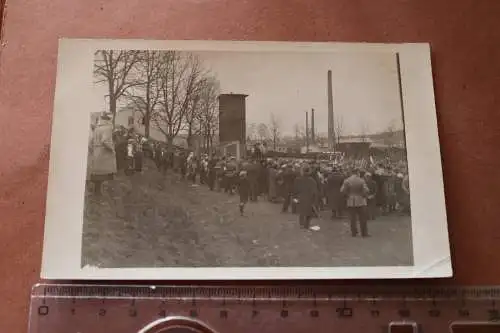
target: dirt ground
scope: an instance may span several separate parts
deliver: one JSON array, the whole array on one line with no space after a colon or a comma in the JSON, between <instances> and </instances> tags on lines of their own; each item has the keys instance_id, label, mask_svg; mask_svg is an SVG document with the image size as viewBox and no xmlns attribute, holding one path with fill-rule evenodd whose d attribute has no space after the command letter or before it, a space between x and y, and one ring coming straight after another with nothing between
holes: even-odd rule
<instances>
[{"instance_id":1,"label":"dirt ground","mask_svg":"<svg viewBox=\"0 0 500 333\"><path fill-rule=\"evenodd\" d=\"M169 173L166 177L160 174L149 163L143 173L128 177L121 175L106 188L101 200L87 194L83 233L82 266L88 265L105 268L185 266L189 267L214 266L237 267L248 266L389 266L412 265L411 217L396 215L381 217L369 223L370 238L351 238L347 220L331 220L327 211L322 212L322 218L312 220L312 224L320 227L319 231L299 229L298 216L290 213L281 213L281 206L262 200L247 205L245 217L240 216L238 208L238 196L211 191L204 185L197 186L181 180L177 174Z\"/></svg>"}]
</instances>

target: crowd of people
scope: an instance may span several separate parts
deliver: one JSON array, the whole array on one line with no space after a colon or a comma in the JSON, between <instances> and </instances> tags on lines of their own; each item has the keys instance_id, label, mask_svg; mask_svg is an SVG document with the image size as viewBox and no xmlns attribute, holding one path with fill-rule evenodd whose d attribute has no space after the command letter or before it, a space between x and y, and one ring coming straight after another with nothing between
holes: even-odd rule
<instances>
[{"instance_id":1,"label":"crowd of people","mask_svg":"<svg viewBox=\"0 0 500 333\"><path fill-rule=\"evenodd\" d=\"M161 173L176 172L184 180L205 185L212 191L224 191L229 195L238 194L240 199L239 206L240 214L244 215L246 204L261 200L265 200L281 206L282 214L290 211L298 216L300 226L305 229L310 228L312 218L321 217L322 211L331 211L331 219L341 219L347 215L350 219L352 236L369 237L367 222L375 219L381 215L394 214L410 214L410 195L407 165L405 161L393 161L388 158L377 161L351 160L347 157L340 162L291 158L267 158L257 150L244 159L238 160L234 157L214 154L197 156L192 152L168 149L161 143L152 143L130 129L118 129L113 131L109 117L103 116L97 124L92 124L89 140L89 154L87 172L87 181L93 185L95 195L100 195L102 182L113 179L115 174L121 170L127 175L142 172L144 158L151 158Z\"/></svg>"},{"instance_id":2,"label":"crowd of people","mask_svg":"<svg viewBox=\"0 0 500 333\"><path fill-rule=\"evenodd\" d=\"M229 156L203 155L198 157L191 153L173 153L168 156L158 143L154 150L153 157L159 169L165 172L169 169L180 174L181 178L194 183L205 184L211 191L223 191L229 195L240 194L239 210L243 216L247 203L262 200L281 205L281 210L284 214L289 211L299 216L300 227L309 229L312 217L320 217L322 211L331 211L331 219L341 219L347 214L351 221L352 236L358 235L358 221L361 236L368 236L367 221L376 219L379 215L396 214L410 214L409 181L406 162L402 161L394 162L389 159L364 161L344 159L340 164L327 161L279 158L267 158L258 153L252 154L247 158L239 161L234 157Z\"/></svg>"}]
</instances>

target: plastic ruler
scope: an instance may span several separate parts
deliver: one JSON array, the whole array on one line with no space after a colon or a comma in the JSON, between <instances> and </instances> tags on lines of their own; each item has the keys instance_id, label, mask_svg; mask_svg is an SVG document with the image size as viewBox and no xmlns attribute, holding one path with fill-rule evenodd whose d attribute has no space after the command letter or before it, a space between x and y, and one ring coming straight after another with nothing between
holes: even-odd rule
<instances>
[{"instance_id":1,"label":"plastic ruler","mask_svg":"<svg viewBox=\"0 0 500 333\"><path fill-rule=\"evenodd\" d=\"M386 332L407 333L414 332L437 333L453 332L464 333L500 333L500 288L416 287L312 286L297 287L277 286L172 286L74 285L39 284L32 289L29 332L34 333L245 333L307 332L318 333L365 333Z\"/></svg>"}]
</instances>

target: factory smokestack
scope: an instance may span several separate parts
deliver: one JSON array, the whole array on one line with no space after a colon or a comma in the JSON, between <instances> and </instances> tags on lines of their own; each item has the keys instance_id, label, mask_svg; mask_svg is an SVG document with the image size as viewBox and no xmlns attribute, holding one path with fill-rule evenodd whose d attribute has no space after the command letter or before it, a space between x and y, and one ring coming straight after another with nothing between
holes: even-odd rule
<instances>
[{"instance_id":1,"label":"factory smokestack","mask_svg":"<svg viewBox=\"0 0 500 333\"><path fill-rule=\"evenodd\" d=\"M305 125L306 129L306 152L309 152L309 120L308 113L306 110L306 127Z\"/></svg>"},{"instance_id":2,"label":"factory smokestack","mask_svg":"<svg viewBox=\"0 0 500 333\"><path fill-rule=\"evenodd\" d=\"M314 107L311 111L311 140L312 144L315 144L315 114Z\"/></svg>"},{"instance_id":3,"label":"factory smokestack","mask_svg":"<svg viewBox=\"0 0 500 333\"><path fill-rule=\"evenodd\" d=\"M334 123L333 103L332 88L332 71L328 70L327 80L328 80L327 94L328 98L328 147L329 151L334 151L335 142Z\"/></svg>"}]
</instances>

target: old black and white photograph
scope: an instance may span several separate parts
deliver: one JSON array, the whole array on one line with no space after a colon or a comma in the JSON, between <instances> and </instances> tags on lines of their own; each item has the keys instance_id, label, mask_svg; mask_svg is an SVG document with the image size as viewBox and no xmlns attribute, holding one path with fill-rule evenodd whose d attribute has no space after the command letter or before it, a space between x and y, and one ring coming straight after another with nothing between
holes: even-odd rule
<instances>
[{"instance_id":1,"label":"old black and white photograph","mask_svg":"<svg viewBox=\"0 0 500 333\"><path fill-rule=\"evenodd\" d=\"M297 46L292 43L260 43L225 42L166 42L144 47L148 42L100 41L67 39L60 49L55 104L44 257L44 268L48 276L99 278L135 278L166 277L194 279L219 278L314 278L435 277L451 275L446 218L428 46L424 44L373 45L322 43ZM52 194L54 210L67 199L73 213L50 213ZM66 234L52 235L63 224L73 224ZM74 254L60 254L70 239ZM51 250L49 242L59 242L58 251ZM81 44L84 55L75 54ZM76 163L78 169L71 169L67 163ZM60 266L71 261L72 268Z\"/></svg>"}]
</instances>

